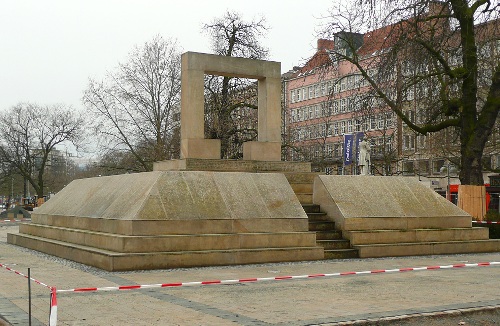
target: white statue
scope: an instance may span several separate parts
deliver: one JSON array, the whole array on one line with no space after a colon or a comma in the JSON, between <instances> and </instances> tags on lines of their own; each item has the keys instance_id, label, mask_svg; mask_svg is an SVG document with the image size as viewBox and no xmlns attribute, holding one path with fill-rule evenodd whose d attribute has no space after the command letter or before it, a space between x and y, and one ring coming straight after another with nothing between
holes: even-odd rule
<instances>
[{"instance_id":1,"label":"white statue","mask_svg":"<svg viewBox=\"0 0 500 326\"><path fill-rule=\"evenodd\" d=\"M370 173L370 162L371 158L370 157L370 146L368 142L364 140L362 140L359 144L359 158L358 167L359 165L361 171L360 174L363 175L369 175Z\"/></svg>"}]
</instances>

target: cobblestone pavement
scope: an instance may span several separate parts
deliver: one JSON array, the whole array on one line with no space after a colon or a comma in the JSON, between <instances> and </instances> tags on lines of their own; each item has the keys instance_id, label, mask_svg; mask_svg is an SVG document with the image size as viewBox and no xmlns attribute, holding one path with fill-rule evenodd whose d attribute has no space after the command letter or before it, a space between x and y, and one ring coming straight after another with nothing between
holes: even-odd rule
<instances>
[{"instance_id":1,"label":"cobblestone pavement","mask_svg":"<svg viewBox=\"0 0 500 326\"><path fill-rule=\"evenodd\" d=\"M220 285L188 286L130 290L75 293L58 293L58 325L353 325L446 325L445 318L452 325L500 325L500 265L492 266L344 276ZM61 290L77 288L156 284L197 281L234 279L389 269L400 268L500 261L500 253L428 256L395 258L334 260L306 262L128 272L108 272L5 243L7 232L14 233L19 229L16 225L0 225L0 263L25 274L29 267L32 278ZM26 278L0 267L0 324L28 325L28 283ZM31 282L32 325L47 325L49 316L49 290L45 287Z\"/></svg>"}]
</instances>

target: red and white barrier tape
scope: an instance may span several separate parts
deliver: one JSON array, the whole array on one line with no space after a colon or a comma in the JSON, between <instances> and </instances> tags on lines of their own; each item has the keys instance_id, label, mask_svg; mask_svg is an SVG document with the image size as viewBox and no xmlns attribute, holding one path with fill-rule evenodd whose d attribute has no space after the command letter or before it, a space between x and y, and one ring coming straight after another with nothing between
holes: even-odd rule
<instances>
[{"instance_id":1,"label":"red and white barrier tape","mask_svg":"<svg viewBox=\"0 0 500 326\"><path fill-rule=\"evenodd\" d=\"M57 292L55 287L51 287L50 305L49 322L49 326L56 326L57 324Z\"/></svg>"},{"instance_id":2,"label":"red and white barrier tape","mask_svg":"<svg viewBox=\"0 0 500 326\"><path fill-rule=\"evenodd\" d=\"M38 284L48 288L51 292L50 299L50 309L49 322L49 326L56 326L57 322L57 308L56 289L55 287L51 287L46 284L24 274L9 267L4 264L0 263L0 267L6 268L5 269L23 277L28 278Z\"/></svg>"},{"instance_id":3,"label":"red and white barrier tape","mask_svg":"<svg viewBox=\"0 0 500 326\"><path fill-rule=\"evenodd\" d=\"M266 281L273 281L297 279L304 279L322 277L331 277L353 275L388 273L427 270L444 269L470 267L500 265L500 262L484 262L480 263L458 264L452 265L436 266L418 267L394 269L382 270L377 270L354 272L348 272L325 274L316 274L293 276L284 276L272 277L239 279L227 280L215 280L195 282L165 283L161 284L135 285L112 287L100 287L78 288L62 290L57 290L57 293L70 292L85 292L108 291L126 290L152 288L176 287L185 286L195 286L219 284L227 284L244 283Z\"/></svg>"},{"instance_id":4,"label":"red and white barrier tape","mask_svg":"<svg viewBox=\"0 0 500 326\"><path fill-rule=\"evenodd\" d=\"M1 264L0 262L0 267L2 267L9 271L13 272L18 275L22 276L26 278L28 278L28 276L20 272L13 269L12 269L4 264ZM39 281L31 277L30 276L30 280L34 281L36 283L46 287L50 289L52 288L46 284Z\"/></svg>"},{"instance_id":5,"label":"red and white barrier tape","mask_svg":"<svg viewBox=\"0 0 500 326\"><path fill-rule=\"evenodd\" d=\"M474 221L473 219L472 223L488 224L500 224L500 222L496 221Z\"/></svg>"},{"instance_id":6,"label":"red and white barrier tape","mask_svg":"<svg viewBox=\"0 0 500 326\"><path fill-rule=\"evenodd\" d=\"M5 220L0 220L0 222L16 222L31 221L31 219L3 219Z\"/></svg>"}]
</instances>

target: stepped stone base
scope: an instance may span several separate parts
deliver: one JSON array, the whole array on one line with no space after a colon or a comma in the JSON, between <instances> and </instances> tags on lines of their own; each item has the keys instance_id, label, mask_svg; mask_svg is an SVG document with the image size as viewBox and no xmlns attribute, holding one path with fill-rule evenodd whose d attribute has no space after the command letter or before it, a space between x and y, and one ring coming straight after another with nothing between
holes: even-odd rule
<instances>
[{"instance_id":1,"label":"stepped stone base","mask_svg":"<svg viewBox=\"0 0 500 326\"><path fill-rule=\"evenodd\" d=\"M308 231L308 218L283 174L272 173L206 172L184 171L154 172L75 180L36 211L32 216L32 223L20 225L20 234L8 234L8 242L111 271L256 263L323 259L325 250L316 244L315 233Z\"/></svg>"},{"instance_id":2,"label":"stepped stone base","mask_svg":"<svg viewBox=\"0 0 500 326\"><path fill-rule=\"evenodd\" d=\"M76 245L76 244L21 234L8 234L8 242L14 244L96 267L109 271L143 270L152 269L182 268L187 267L247 264L269 262L298 261L323 259L323 248L319 247L257 248L244 249L198 250L191 251L187 250L167 252L149 252L125 253L105 250L93 247Z\"/></svg>"},{"instance_id":3,"label":"stepped stone base","mask_svg":"<svg viewBox=\"0 0 500 326\"><path fill-rule=\"evenodd\" d=\"M487 228L472 228L472 217L427 187L410 178L398 177L354 176L331 176L319 175L315 180L313 202L319 204L345 238L350 240L351 246L359 251L359 258L398 256L489 252L500 252L500 240L489 240Z\"/></svg>"}]
</instances>

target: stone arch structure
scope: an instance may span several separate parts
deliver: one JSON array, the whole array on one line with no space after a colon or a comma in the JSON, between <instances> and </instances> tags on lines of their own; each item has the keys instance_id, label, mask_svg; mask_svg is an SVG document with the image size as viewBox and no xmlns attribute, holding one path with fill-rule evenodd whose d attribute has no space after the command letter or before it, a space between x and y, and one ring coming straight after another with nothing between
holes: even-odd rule
<instances>
[{"instance_id":1,"label":"stone arch structure","mask_svg":"<svg viewBox=\"0 0 500 326\"><path fill-rule=\"evenodd\" d=\"M281 161L281 130L280 87L281 69L279 62L230 57L191 52L187 52L182 55L181 100L181 159L193 158L210 159L220 159L221 144L219 139L205 139L204 134L204 75L209 74L232 77L258 79L258 141L243 143L243 160L270 161Z\"/></svg>"}]
</instances>

